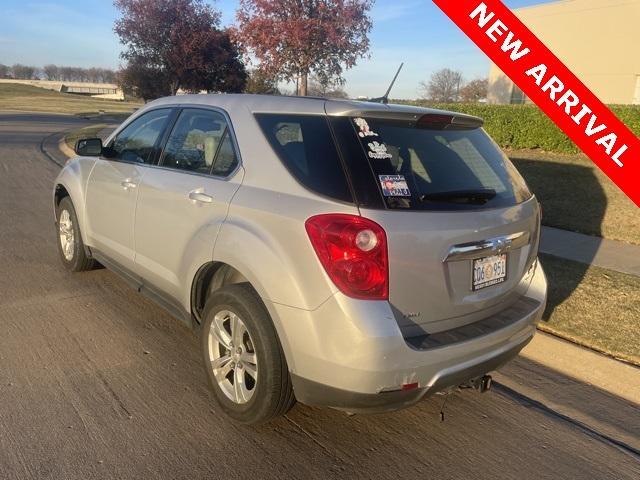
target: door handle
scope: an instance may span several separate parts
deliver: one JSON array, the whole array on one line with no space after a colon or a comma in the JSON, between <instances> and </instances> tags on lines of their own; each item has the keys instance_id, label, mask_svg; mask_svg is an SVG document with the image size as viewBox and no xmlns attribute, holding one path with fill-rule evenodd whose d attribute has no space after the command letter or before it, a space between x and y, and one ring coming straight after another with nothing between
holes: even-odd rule
<instances>
[{"instance_id":1,"label":"door handle","mask_svg":"<svg viewBox=\"0 0 640 480\"><path fill-rule=\"evenodd\" d=\"M188 197L192 202L207 203L212 203L213 201L213 197L209 195L202 192L196 191L190 191Z\"/></svg>"},{"instance_id":2,"label":"door handle","mask_svg":"<svg viewBox=\"0 0 640 480\"><path fill-rule=\"evenodd\" d=\"M137 183L133 182L131 179L127 179L123 181L122 180L121 185L125 191L126 190L133 189L137 187Z\"/></svg>"}]
</instances>

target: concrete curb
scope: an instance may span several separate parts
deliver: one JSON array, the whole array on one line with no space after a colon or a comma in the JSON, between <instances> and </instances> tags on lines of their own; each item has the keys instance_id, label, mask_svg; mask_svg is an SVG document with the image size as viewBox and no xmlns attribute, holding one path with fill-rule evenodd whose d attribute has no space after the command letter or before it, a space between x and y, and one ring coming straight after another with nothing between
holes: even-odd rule
<instances>
[{"instance_id":1,"label":"concrete curb","mask_svg":"<svg viewBox=\"0 0 640 480\"><path fill-rule=\"evenodd\" d=\"M591 236L551 227L543 226L541 238L540 251L557 257L575 261L631 275L640 276L640 246L620 241Z\"/></svg>"},{"instance_id":2,"label":"concrete curb","mask_svg":"<svg viewBox=\"0 0 640 480\"><path fill-rule=\"evenodd\" d=\"M613 359L559 338L538 332L531 343L521 352L520 356L492 374L497 386L496 390L514 398L520 396L520 400L573 424L587 433L609 443L614 446L634 455L640 455L640 438L636 435L633 424L640 408L640 368Z\"/></svg>"},{"instance_id":3,"label":"concrete curb","mask_svg":"<svg viewBox=\"0 0 640 480\"><path fill-rule=\"evenodd\" d=\"M76 117L77 115L73 113L50 112L48 111L29 110L9 109L2 109L0 112L5 113L19 114L32 115L36 114L39 115L53 115L69 117Z\"/></svg>"},{"instance_id":4,"label":"concrete curb","mask_svg":"<svg viewBox=\"0 0 640 480\"><path fill-rule=\"evenodd\" d=\"M65 140L66 136L66 134L62 136L62 137L58 142L58 147L61 152L66 156L70 158L75 156L75 152L70 148L67 145Z\"/></svg>"},{"instance_id":5,"label":"concrete curb","mask_svg":"<svg viewBox=\"0 0 640 480\"><path fill-rule=\"evenodd\" d=\"M626 400L632 404L640 405L640 368L614 359L589 349L583 348L578 345L538 331L532 342L520 353L523 357L550 368L564 375L594 386ZM501 376L499 381L508 384Z\"/></svg>"}]
</instances>

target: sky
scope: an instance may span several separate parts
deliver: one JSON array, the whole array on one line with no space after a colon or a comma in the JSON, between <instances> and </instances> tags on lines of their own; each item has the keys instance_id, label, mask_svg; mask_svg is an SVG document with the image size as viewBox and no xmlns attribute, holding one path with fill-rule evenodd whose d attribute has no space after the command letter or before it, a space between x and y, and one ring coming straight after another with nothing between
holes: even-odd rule
<instances>
[{"instance_id":1,"label":"sky","mask_svg":"<svg viewBox=\"0 0 640 480\"><path fill-rule=\"evenodd\" d=\"M466 80L487 77L490 63L485 55L429 0L377 0L372 11L373 29L370 36L371 46L369 59L361 59L355 67L345 73L346 82L345 89L351 96L382 96L401 61L405 66L391 95L396 98L415 98L421 95L419 83L428 79L433 72L443 68L450 68L461 71ZM121 62L119 56L122 47L113 31L113 23L119 14L110 0L54 0L50 1L0 0L0 64L10 65L18 63L40 66L50 63L69 66L118 68ZM232 25L239 0L208 1L222 13L222 25ZM515 8L549 2L553 0L503 0L508 7Z\"/></svg>"}]
</instances>

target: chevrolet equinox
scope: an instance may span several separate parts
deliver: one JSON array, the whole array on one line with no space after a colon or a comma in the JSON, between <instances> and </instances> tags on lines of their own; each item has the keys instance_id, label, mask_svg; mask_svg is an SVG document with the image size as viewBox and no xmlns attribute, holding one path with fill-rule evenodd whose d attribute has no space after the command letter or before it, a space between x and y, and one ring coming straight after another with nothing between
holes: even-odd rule
<instances>
[{"instance_id":1,"label":"chevrolet equinox","mask_svg":"<svg viewBox=\"0 0 640 480\"><path fill-rule=\"evenodd\" d=\"M358 413L385 411L413 405L425 396L463 386L477 386L491 377L485 376L515 356L532 338L546 302L546 278L537 259L541 208L518 172L483 129L481 119L457 113L370 102L250 95L185 95L155 100L136 112L107 139L81 139L76 145L77 157L67 162L55 182L54 202L59 254L64 267L73 272L88 270L98 263L117 273L180 320L200 332L203 363L216 401L227 415L243 423L261 423L287 412L295 401Z\"/></svg>"}]
</instances>

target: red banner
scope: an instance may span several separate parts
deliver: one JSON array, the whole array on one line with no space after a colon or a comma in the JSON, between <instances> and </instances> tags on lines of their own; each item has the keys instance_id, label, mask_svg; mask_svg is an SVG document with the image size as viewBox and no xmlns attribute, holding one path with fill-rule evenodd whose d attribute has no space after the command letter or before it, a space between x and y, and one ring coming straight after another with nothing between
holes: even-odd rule
<instances>
[{"instance_id":1,"label":"red banner","mask_svg":"<svg viewBox=\"0 0 640 480\"><path fill-rule=\"evenodd\" d=\"M640 207L640 141L560 60L499 0L433 0L499 68L573 140L577 146L607 174L636 204ZM576 44L588 42L589 38L575 38ZM589 48L583 44L581 48Z\"/></svg>"}]
</instances>

